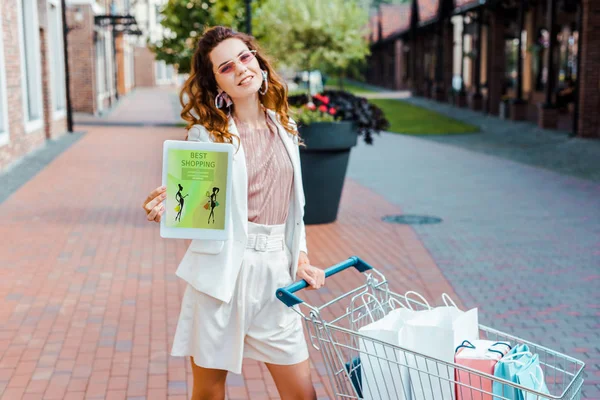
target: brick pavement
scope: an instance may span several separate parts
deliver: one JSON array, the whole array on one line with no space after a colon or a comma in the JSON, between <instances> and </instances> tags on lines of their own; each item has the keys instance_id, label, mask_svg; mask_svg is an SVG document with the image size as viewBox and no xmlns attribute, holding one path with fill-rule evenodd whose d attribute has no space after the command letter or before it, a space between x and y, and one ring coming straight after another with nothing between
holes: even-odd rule
<instances>
[{"instance_id":1,"label":"brick pavement","mask_svg":"<svg viewBox=\"0 0 600 400\"><path fill-rule=\"evenodd\" d=\"M591 180L586 180L494 156L483 154L475 149L463 149L448 138L446 143L404 135L382 134L371 147L361 143L353 150L348 175L359 183L380 194L393 204L401 205L405 213L431 215L443 218L442 224L414 226L415 230L434 260L467 307L477 306L482 311L480 318L486 324L584 360L588 364L584 393L586 398L600 398L600 232L600 184ZM471 138L483 147L485 143L474 135L461 135L461 142L468 142ZM555 147L557 160L569 157ZM507 125L498 129L511 130L508 122L496 121Z\"/></svg>"},{"instance_id":2,"label":"brick pavement","mask_svg":"<svg viewBox=\"0 0 600 400\"><path fill-rule=\"evenodd\" d=\"M139 203L160 180L162 140L181 138L185 132L178 128L86 127L88 133L0 204L0 232L5 239L0 244L0 400L39 399L75 399L182 400L190 397L191 372L188 360L168 356L185 284L173 275L189 241L160 239L157 225L146 222ZM358 255L382 270L390 280L392 290L418 289L433 299L446 292L456 296L411 227L386 224L380 221L381 214L401 212L400 208L353 181L348 181L344 192L339 221L333 224L308 227L308 243L313 264L327 266L353 255ZM229 399L258 399L277 398L274 385L264 367L253 361L244 363L243 376L229 374L227 389ZM324 291L305 293L308 300L316 304L348 290L361 282L359 274L347 273L332 278ZM323 362L312 350L312 366L319 399L329 398Z\"/></svg>"},{"instance_id":3,"label":"brick pavement","mask_svg":"<svg viewBox=\"0 0 600 400\"><path fill-rule=\"evenodd\" d=\"M120 98L118 103L113 108L109 109L103 114L99 116L83 113L74 113L74 119L75 124L99 125L127 125L174 126L182 122L180 115L181 108L178 96L177 88L173 86L158 86L156 87L142 87L136 88L129 94Z\"/></svg>"}]
</instances>

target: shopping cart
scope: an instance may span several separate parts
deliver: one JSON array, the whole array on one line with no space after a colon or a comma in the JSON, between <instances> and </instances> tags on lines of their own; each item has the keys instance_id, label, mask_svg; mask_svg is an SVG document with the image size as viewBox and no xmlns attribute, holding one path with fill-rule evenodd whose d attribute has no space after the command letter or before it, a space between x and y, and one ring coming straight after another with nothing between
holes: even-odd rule
<instances>
[{"instance_id":1,"label":"shopping cart","mask_svg":"<svg viewBox=\"0 0 600 400\"><path fill-rule=\"evenodd\" d=\"M366 276L366 283L319 307L308 305L293 293L308 287L305 281L296 282L275 292L278 299L301 315L305 321L312 346L321 353L336 399L445 400L504 400L581 399L584 363L571 357L479 324L481 339L528 345L531 352L539 355L539 362L549 394L538 391L453 363L440 360L368 337L359 333L360 328L382 318L393 309L395 304L410 304L414 310L425 309L426 305L407 296L403 296L390 291L385 276L357 257L353 257L329 268L324 273L328 277L352 267ZM502 395L487 388L493 384L501 388ZM326 321L323 314L333 316Z\"/></svg>"}]
</instances>

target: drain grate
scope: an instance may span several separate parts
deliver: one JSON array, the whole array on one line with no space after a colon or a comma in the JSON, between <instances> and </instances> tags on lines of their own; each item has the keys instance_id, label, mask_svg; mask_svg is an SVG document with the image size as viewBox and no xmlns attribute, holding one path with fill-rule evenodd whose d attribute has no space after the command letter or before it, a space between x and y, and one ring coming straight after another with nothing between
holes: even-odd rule
<instances>
[{"instance_id":1,"label":"drain grate","mask_svg":"<svg viewBox=\"0 0 600 400\"><path fill-rule=\"evenodd\" d=\"M433 224L438 224L442 222L441 218L433 216L413 215L391 215L381 218L384 222L400 224L412 225Z\"/></svg>"}]
</instances>

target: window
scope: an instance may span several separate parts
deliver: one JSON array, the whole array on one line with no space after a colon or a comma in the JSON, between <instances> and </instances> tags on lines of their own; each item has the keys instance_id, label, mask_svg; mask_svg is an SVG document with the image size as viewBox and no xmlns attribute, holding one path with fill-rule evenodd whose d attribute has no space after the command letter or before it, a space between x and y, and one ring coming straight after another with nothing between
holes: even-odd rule
<instances>
[{"instance_id":1,"label":"window","mask_svg":"<svg viewBox=\"0 0 600 400\"><path fill-rule=\"evenodd\" d=\"M49 53L50 57L52 86L52 96L53 110L55 114L55 118L61 117L66 109L66 100L64 52L62 36L61 32L62 22L60 10L57 4L50 3L48 9L48 39L50 52Z\"/></svg>"},{"instance_id":2,"label":"window","mask_svg":"<svg viewBox=\"0 0 600 400\"><path fill-rule=\"evenodd\" d=\"M5 144L9 141L8 124L8 116L7 89L5 71L4 54L3 41L2 14L2 10L0 7L0 146Z\"/></svg>"},{"instance_id":3,"label":"window","mask_svg":"<svg viewBox=\"0 0 600 400\"><path fill-rule=\"evenodd\" d=\"M106 73L105 68L106 68L104 56L105 48L105 41L103 36L99 34L95 43L96 51L96 89L98 95L104 95L106 91Z\"/></svg>"},{"instance_id":4,"label":"window","mask_svg":"<svg viewBox=\"0 0 600 400\"><path fill-rule=\"evenodd\" d=\"M39 35L37 15L37 4L36 0L21 0L20 5L20 30L22 85L24 95L23 100L25 127L25 132L29 132L39 129L43 127L42 110L41 75Z\"/></svg>"}]
</instances>

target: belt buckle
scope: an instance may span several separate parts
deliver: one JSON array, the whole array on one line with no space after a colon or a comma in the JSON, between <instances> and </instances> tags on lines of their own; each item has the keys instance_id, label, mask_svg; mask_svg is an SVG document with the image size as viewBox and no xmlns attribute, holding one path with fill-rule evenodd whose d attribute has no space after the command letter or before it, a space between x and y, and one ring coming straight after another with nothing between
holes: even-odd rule
<instances>
[{"instance_id":1,"label":"belt buckle","mask_svg":"<svg viewBox=\"0 0 600 400\"><path fill-rule=\"evenodd\" d=\"M256 240L255 246L255 250L265 252L267 249L267 244L268 244L266 235L257 235Z\"/></svg>"}]
</instances>

